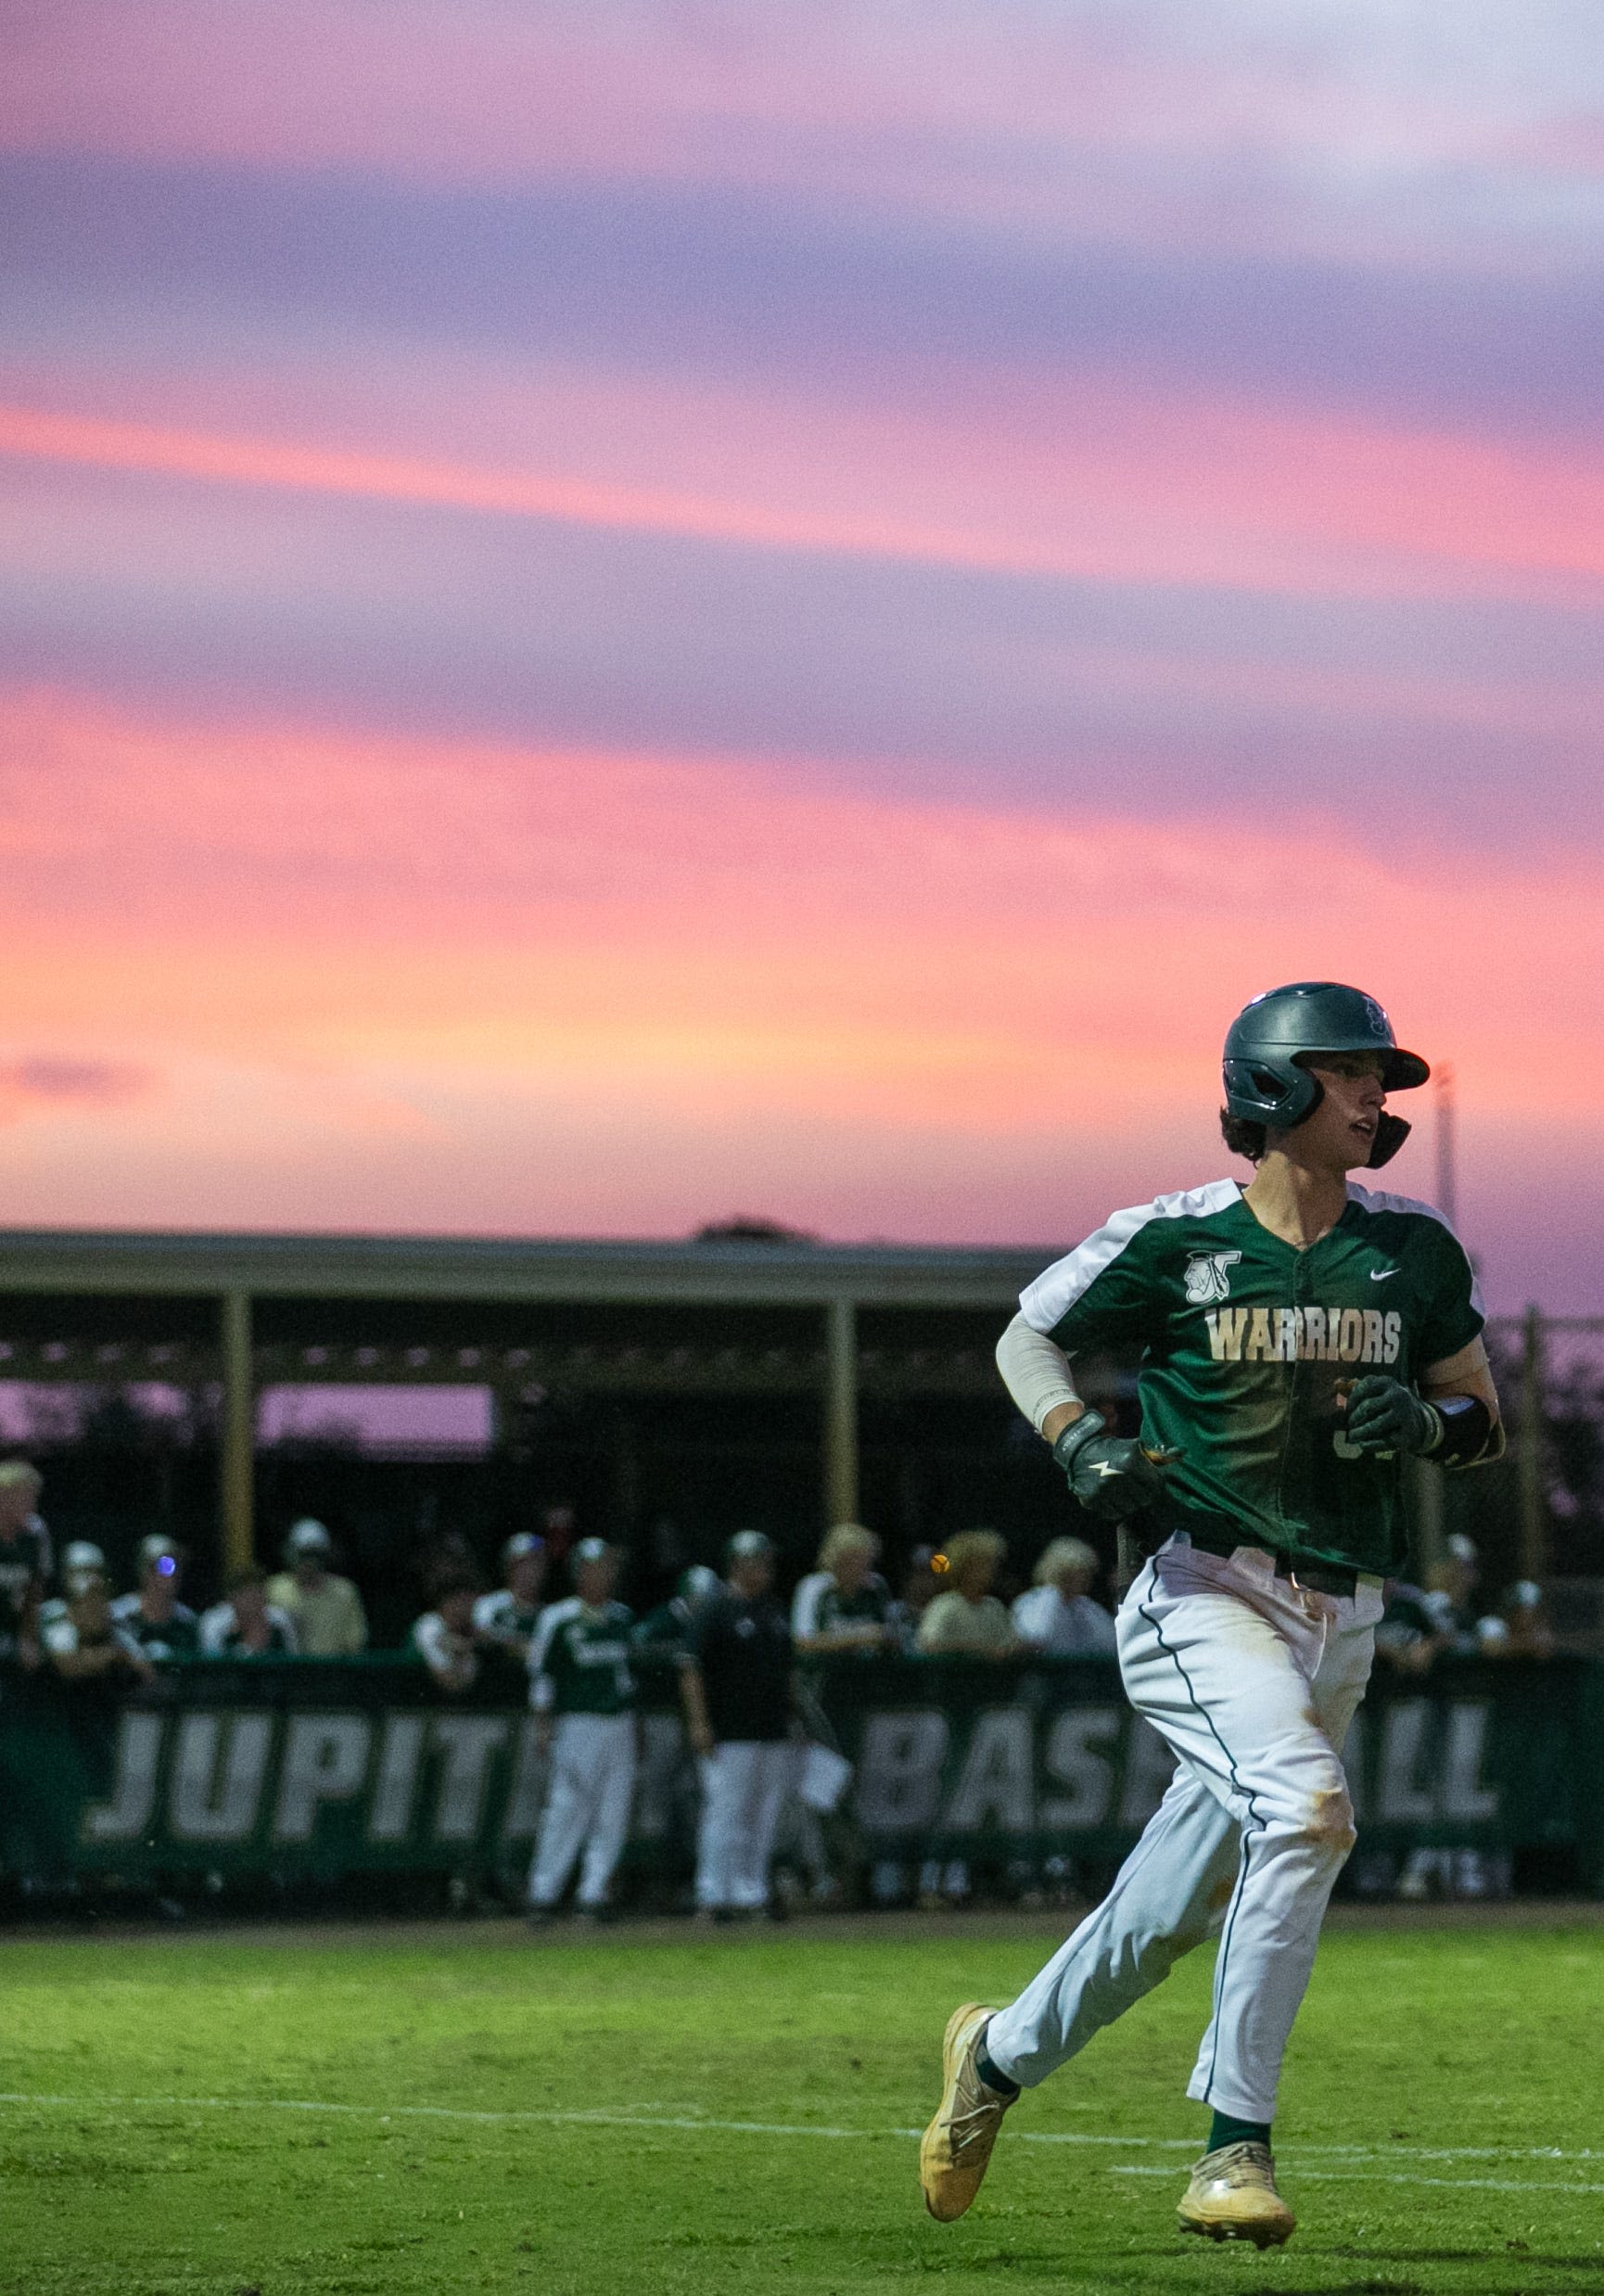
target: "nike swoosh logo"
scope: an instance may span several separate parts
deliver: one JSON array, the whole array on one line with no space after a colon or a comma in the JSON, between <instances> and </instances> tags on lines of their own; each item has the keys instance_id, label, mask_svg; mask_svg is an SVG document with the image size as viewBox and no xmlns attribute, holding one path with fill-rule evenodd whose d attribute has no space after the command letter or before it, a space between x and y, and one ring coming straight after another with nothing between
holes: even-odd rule
<instances>
[{"instance_id":1,"label":"nike swoosh logo","mask_svg":"<svg viewBox=\"0 0 1604 2296\"><path fill-rule=\"evenodd\" d=\"M1384 1281L1396 1274L1399 1270L1395 1266L1385 1269L1369 1271L1371 1282Z\"/></svg>"}]
</instances>

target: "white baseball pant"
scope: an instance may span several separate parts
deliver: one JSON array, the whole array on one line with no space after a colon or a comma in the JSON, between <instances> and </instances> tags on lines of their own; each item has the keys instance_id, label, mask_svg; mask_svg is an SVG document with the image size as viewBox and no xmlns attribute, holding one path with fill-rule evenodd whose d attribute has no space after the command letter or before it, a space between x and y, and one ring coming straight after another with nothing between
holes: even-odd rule
<instances>
[{"instance_id":1,"label":"white baseball pant","mask_svg":"<svg viewBox=\"0 0 1604 2296\"><path fill-rule=\"evenodd\" d=\"M796 1777L797 1749L789 1741L721 1741L700 1763L703 1798L698 1834L695 1895L699 1908L760 1910L767 1903L770 1862L782 1806Z\"/></svg>"},{"instance_id":2,"label":"white baseball pant","mask_svg":"<svg viewBox=\"0 0 1604 2296\"><path fill-rule=\"evenodd\" d=\"M1161 1732L1179 1760L1165 1799L1104 1899L1012 2005L991 2019L986 2047L997 2068L1025 2086L1034 2086L1165 1977L1176 1960L1213 1932L1220 1934L1212 2014L1186 2094L1238 2120L1272 2122L1283 2052L1308 1980L1324 1910L1355 1834L1341 1751L1367 1684L1382 1602L1380 1578L1362 1577L1353 1597L1318 1594L1275 1574L1272 1556L1246 1546L1223 1559L1173 1540L1139 1573L1116 1624L1122 1677L1133 1707Z\"/></svg>"},{"instance_id":3,"label":"white baseball pant","mask_svg":"<svg viewBox=\"0 0 1604 2296\"><path fill-rule=\"evenodd\" d=\"M529 1903L541 1908L556 1904L582 1851L577 1903L589 1910L602 1907L627 1837L636 1772L636 1725L631 1715L605 1716L578 1713L558 1716L554 1728L550 1782L539 1827L528 1884Z\"/></svg>"}]
</instances>

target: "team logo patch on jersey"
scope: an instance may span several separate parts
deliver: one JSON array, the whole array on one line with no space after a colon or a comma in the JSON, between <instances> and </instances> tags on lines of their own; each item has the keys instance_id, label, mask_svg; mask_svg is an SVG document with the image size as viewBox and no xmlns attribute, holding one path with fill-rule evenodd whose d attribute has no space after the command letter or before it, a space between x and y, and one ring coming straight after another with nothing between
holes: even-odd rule
<instances>
[{"instance_id":1,"label":"team logo patch on jersey","mask_svg":"<svg viewBox=\"0 0 1604 2296\"><path fill-rule=\"evenodd\" d=\"M1185 1271L1185 1297L1189 1304L1202 1305L1226 1300L1229 1295L1229 1270L1243 1256L1235 1250L1195 1256L1189 1260Z\"/></svg>"}]
</instances>

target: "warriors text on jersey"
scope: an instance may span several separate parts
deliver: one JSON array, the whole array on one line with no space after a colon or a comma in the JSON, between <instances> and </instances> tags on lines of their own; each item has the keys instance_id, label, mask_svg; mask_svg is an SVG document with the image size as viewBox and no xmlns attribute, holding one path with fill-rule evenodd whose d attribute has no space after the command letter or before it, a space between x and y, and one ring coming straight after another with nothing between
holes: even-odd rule
<instances>
[{"instance_id":1,"label":"warriors text on jersey","mask_svg":"<svg viewBox=\"0 0 1604 2296\"><path fill-rule=\"evenodd\" d=\"M1065 1351L1139 1349L1142 1439L1181 1454L1165 1472L1169 1504L1153 1512L1154 1527L1184 1531L1216 1550L1245 1542L1384 1575L1402 1560L1399 1460L1359 1452L1343 1438L1339 1384L1378 1370L1417 1387L1426 1368L1451 1357L1481 1333L1484 1317L1473 1273L1458 1238L1430 1205L1350 1184L1346 1208L1330 1233L1302 1251L1261 1226L1234 1180L1221 1181L1122 1212L1040 1277L1021 1295L1024 1318Z\"/></svg>"},{"instance_id":2,"label":"warriors text on jersey","mask_svg":"<svg viewBox=\"0 0 1604 2296\"><path fill-rule=\"evenodd\" d=\"M576 1597L547 1606L541 1613L529 1657L532 1695L538 1708L561 1714L615 1715L633 1705L635 1690L629 1665L632 1614L627 1606L615 1601L591 1607Z\"/></svg>"}]
</instances>

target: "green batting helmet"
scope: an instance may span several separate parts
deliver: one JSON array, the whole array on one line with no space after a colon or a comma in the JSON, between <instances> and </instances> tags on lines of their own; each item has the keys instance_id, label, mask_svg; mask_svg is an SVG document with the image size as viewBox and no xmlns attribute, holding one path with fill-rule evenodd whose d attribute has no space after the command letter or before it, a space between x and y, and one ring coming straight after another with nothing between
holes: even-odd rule
<instances>
[{"instance_id":1,"label":"green batting helmet","mask_svg":"<svg viewBox=\"0 0 1604 2296\"><path fill-rule=\"evenodd\" d=\"M1431 1072L1424 1059L1398 1047L1389 1018L1378 1001L1356 989L1330 982L1303 982L1273 989L1253 1000L1230 1025L1224 1049L1224 1083L1227 1111L1231 1116L1284 1130L1303 1123L1319 1103L1323 1091L1308 1065L1321 1052L1374 1052L1382 1056L1382 1085L1388 1092L1423 1085ZM1383 1114L1368 1164L1373 1168L1386 1163L1403 1144L1410 1127L1400 1118Z\"/></svg>"}]
</instances>

